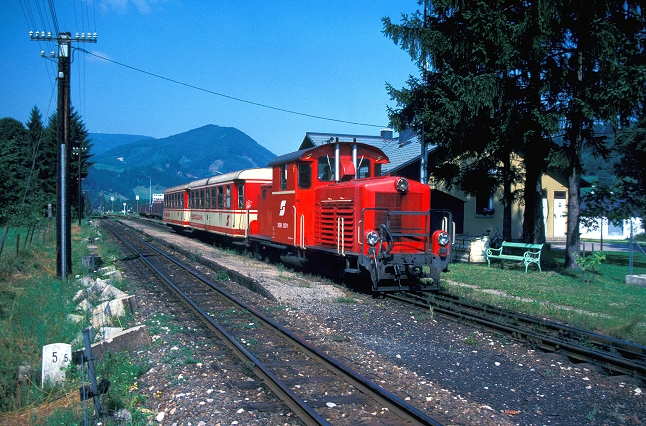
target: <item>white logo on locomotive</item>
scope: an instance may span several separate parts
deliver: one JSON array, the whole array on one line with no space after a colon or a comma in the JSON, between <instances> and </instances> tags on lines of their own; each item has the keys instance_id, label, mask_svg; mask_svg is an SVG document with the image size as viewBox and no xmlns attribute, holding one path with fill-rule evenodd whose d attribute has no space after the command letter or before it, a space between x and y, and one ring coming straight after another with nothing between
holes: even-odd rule
<instances>
[{"instance_id":1,"label":"white logo on locomotive","mask_svg":"<svg viewBox=\"0 0 646 426\"><path fill-rule=\"evenodd\" d=\"M280 209L279 216L284 216L285 212L286 200L282 200L280 205Z\"/></svg>"}]
</instances>

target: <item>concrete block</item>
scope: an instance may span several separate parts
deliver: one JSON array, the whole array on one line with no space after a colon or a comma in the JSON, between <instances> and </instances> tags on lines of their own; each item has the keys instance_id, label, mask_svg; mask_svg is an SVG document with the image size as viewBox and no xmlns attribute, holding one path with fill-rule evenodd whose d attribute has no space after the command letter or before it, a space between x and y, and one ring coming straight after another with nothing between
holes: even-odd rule
<instances>
[{"instance_id":1,"label":"concrete block","mask_svg":"<svg viewBox=\"0 0 646 426\"><path fill-rule=\"evenodd\" d=\"M83 287L87 288L93 285L93 279L89 276L82 276L77 282Z\"/></svg>"},{"instance_id":2,"label":"concrete block","mask_svg":"<svg viewBox=\"0 0 646 426\"><path fill-rule=\"evenodd\" d=\"M75 295L73 298L73 302L75 303L79 303L79 301L86 299L88 295L89 294L87 290L79 290Z\"/></svg>"},{"instance_id":3,"label":"concrete block","mask_svg":"<svg viewBox=\"0 0 646 426\"><path fill-rule=\"evenodd\" d=\"M93 327L97 328L108 325L111 325L111 318L113 318L126 315L126 313L135 313L137 306L135 296L132 295L102 303L95 308L92 314L92 318L91 322Z\"/></svg>"},{"instance_id":4,"label":"concrete block","mask_svg":"<svg viewBox=\"0 0 646 426\"><path fill-rule=\"evenodd\" d=\"M113 338L120 333L123 332L123 328L119 327L102 327L98 329L95 339L95 341L109 340Z\"/></svg>"},{"instance_id":5,"label":"concrete block","mask_svg":"<svg viewBox=\"0 0 646 426\"><path fill-rule=\"evenodd\" d=\"M101 301L105 301L122 298L128 296L127 293L124 292L111 285L107 285L101 292L99 298Z\"/></svg>"},{"instance_id":6,"label":"concrete block","mask_svg":"<svg viewBox=\"0 0 646 426\"><path fill-rule=\"evenodd\" d=\"M74 314L68 314L67 317L68 322L79 323L85 320L85 317L80 315Z\"/></svg>"},{"instance_id":7,"label":"concrete block","mask_svg":"<svg viewBox=\"0 0 646 426\"><path fill-rule=\"evenodd\" d=\"M77 305L77 309L82 310L80 311L86 312L92 309L92 308L89 302L88 301L84 299Z\"/></svg>"},{"instance_id":8,"label":"concrete block","mask_svg":"<svg viewBox=\"0 0 646 426\"><path fill-rule=\"evenodd\" d=\"M99 268L97 272L100 274L106 274L113 271L116 271L116 268L113 266L109 266L105 267Z\"/></svg>"},{"instance_id":9,"label":"concrete block","mask_svg":"<svg viewBox=\"0 0 646 426\"><path fill-rule=\"evenodd\" d=\"M121 332L114 335L109 339L92 345L92 353L97 360L100 360L108 350L112 353L127 351L131 354L152 344L146 325L141 325Z\"/></svg>"},{"instance_id":10,"label":"concrete block","mask_svg":"<svg viewBox=\"0 0 646 426\"><path fill-rule=\"evenodd\" d=\"M643 275L627 275L626 278L626 283L643 287L646 287L646 275L642 274Z\"/></svg>"},{"instance_id":11,"label":"concrete block","mask_svg":"<svg viewBox=\"0 0 646 426\"><path fill-rule=\"evenodd\" d=\"M119 282L123 281L123 277L121 271L115 270L116 271L111 271L105 274L105 276L109 279L111 279Z\"/></svg>"}]
</instances>

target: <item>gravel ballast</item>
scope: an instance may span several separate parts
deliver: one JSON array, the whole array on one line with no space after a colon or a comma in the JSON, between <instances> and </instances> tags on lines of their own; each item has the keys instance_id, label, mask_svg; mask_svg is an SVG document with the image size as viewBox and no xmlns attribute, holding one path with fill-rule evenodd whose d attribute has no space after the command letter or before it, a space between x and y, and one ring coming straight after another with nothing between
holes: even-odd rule
<instances>
[{"instance_id":1,"label":"gravel ballast","mask_svg":"<svg viewBox=\"0 0 646 426\"><path fill-rule=\"evenodd\" d=\"M574 364L558 355L544 353L495 335L386 300L351 292L322 278L297 273L251 258L216 249L195 239L160 231L138 223L131 225L199 257L205 258L248 277L264 288L266 297L230 281L221 284L226 290L259 309L271 313L275 320L398 396L445 424L519 425L646 424L646 402L643 383L629 377L611 377L595 371L592 367ZM141 379L137 391L150 397L148 406L157 423L173 425L299 424L290 413L242 410L244 403L227 383L233 381L255 380L238 371L225 371L228 363L219 350L205 346L206 334L201 329L201 324L190 316L182 319L164 318L167 322L177 321L185 330L172 335L161 333L153 337L154 346L140 354L153 366ZM134 317L137 323L148 323L165 312L167 294L146 284L147 274L138 261L122 261L123 274L131 283L140 308ZM171 355L183 347L193 347L193 362L173 364ZM196 263L195 267L208 276L220 275Z\"/></svg>"}]
</instances>

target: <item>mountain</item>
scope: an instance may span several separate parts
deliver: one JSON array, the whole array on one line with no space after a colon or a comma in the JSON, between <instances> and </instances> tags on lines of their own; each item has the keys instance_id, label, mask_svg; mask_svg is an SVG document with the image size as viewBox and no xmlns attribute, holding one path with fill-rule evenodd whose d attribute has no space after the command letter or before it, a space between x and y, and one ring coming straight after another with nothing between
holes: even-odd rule
<instances>
[{"instance_id":1,"label":"mountain","mask_svg":"<svg viewBox=\"0 0 646 426\"><path fill-rule=\"evenodd\" d=\"M101 145L106 140L108 144L113 144L112 149L102 150L104 146L95 149L98 141L94 137L92 151L94 155L91 159L95 164L89 168L89 173L83 184L83 188L90 190L90 197L95 208L99 198L107 199L106 209L111 209L110 196L120 203L134 199L137 194L142 201L150 199L150 193L161 193L165 188L218 174L249 168L264 167L276 156L240 130L233 128L214 125L207 125L183 133L161 139L132 135L110 135L110 139L101 134Z\"/></svg>"},{"instance_id":2,"label":"mountain","mask_svg":"<svg viewBox=\"0 0 646 426\"><path fill-rule=\"evenodd\" d=\"M89 138L92 142L92 151L95 155L102 154L121 145L145 139L153 139L152 137L139 135L116 134L94 133L90 133Z\"/></svg>"}]
</instances>

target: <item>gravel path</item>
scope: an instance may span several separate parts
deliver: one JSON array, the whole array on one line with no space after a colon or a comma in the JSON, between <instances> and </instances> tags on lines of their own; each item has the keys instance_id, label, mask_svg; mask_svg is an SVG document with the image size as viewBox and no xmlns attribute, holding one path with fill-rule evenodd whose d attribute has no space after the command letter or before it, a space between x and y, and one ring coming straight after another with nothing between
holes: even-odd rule
<instances>
[{"instance_id":1,"label":"gravel path","mask_svg":"<svg viewBox=\"0 0 646 426\"><path fill-rule=\"evenodd\" d=\"M145 227L146 232L250 277L260 283L270 296L264 297L230 281L224 284L227 290L260 309L271 312L275 320L328 352L362 374L381 383L383 387L446 424L523 425L646 424L646 397L643 393L644 385L628 377L609 377L555 355L546 354L480 330L402 306L387 300L350 292L323 279L292 272L284 268L216 249L199 241ZM227 383L253 379L234 369L229 372L226 367L229 362L220 350L206 347L201 343L206 337L199 323L189 318L179 319L163 318L175 332L160 332L153 347L141 355L154 367L142 377L138 391L149 396L149 408L159 423L172 425L299 424L289 413L244 410L245 396L238 395ZM124 275L133 285L140 309L135 318L138 323L144 323L163 316L168 303L164 293L145 285L146 279L138 262L123 262ZM179 364L172 355L183 348L193 348L193 362ZM203 266L195 265L204 273L216 274Z\"/></svg>"}]
</instances>

